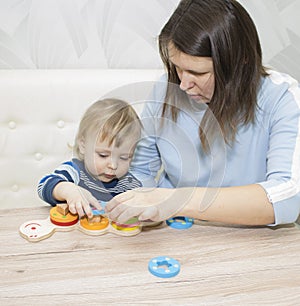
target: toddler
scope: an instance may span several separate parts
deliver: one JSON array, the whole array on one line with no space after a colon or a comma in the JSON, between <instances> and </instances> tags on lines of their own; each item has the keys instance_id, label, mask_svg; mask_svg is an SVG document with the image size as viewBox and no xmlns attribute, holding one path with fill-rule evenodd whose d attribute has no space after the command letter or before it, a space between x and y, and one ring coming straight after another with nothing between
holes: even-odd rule
<instances>
[{"instance_id":1,"label":"toddler","mask_svg":"<svg viewBox=\"0 0 300 306\"><path fill-rule=\"evenodd\" d=\"M71 160L63 163L50 174L42 178L38 185L38 193L41 199L54 206L61 203L67 203L70 212L74 214L77 213L81 217L86 214L90 219L93 215L91 206L102 211L101 201L108 201L116 195L121 193L141 186L141 183L132 175L128 172L131 161L137 142L140 137L142 125L133 107L124 101L117 99L104 99L96 102L87 109L81 120L75 141L74 150L75 157Z\"/></svg>"}]
</instances>

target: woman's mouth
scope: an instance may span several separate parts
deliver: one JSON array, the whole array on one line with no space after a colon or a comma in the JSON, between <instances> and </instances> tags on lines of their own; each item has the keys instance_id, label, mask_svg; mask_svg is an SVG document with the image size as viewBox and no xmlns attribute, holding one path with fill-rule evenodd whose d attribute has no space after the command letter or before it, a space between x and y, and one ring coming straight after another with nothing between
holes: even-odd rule
<instances>
[{"instance_id":1,"label":"woman's mouth","mask_svg":"<svg viewBox=\"0 0 300 306\"><path fill-rule=\"evenodd\" d=\"M205 97L201 95L192 94L188 94L189 97L193 100L200 103L207 103L209 100Z\"/></svg>"}]
</instances>

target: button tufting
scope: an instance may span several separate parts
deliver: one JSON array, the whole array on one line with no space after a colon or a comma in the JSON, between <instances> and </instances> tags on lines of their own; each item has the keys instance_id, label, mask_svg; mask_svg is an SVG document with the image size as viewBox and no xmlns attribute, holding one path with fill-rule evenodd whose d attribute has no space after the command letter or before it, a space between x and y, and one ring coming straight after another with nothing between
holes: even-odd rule
<instances>
[{"instance_id":1,"label":"button tufting","mask_svg":"<svg viewBox=\"0 0 300 306\"><path fill-rule=\"evenodd\" d=\"M36 154L35 152L35 159L38 160L42 160L43 156L41 153L37 152Z\"/></svg>"},{"instance_id":2,"label":"button tufting","mask_svg":"<svg viewBox=\"0 0 300 306\"><path fill-rule=\"evenodd\" d=\"M15 184L11 186L11 190L14 192L20 191L19 190L19 186L16 184Z\"/></svg>"},{"instance_id":3,"label":"button tufting","mask_svg":"<svg viewBox=\"0 0 300 306\"><path fill-rule=\"evenodd\" d=\"M65 122L63 120L59 120L57 123L57 127L59 128L63 128L65 126Z\"/></svg>"},{"instance_id":4,"label":"button tufting","mask_svg":"<svg viewBox=\"0 0 300 306\"><path fill-rule=\"evenodd\" d=\"M8 124L8 127L11 129L15 129L16 127L16 122L12 121L11 120Z\"/></svg>"}]
</instances>

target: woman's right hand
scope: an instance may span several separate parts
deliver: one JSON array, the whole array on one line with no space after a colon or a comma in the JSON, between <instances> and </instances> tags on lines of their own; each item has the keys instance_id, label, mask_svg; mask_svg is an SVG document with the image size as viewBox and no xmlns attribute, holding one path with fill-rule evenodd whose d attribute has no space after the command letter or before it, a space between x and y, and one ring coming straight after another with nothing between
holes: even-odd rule
<instances>
[{"instance_id":1,"label":"woman's right hand","mask_svg":"<svg viewBox=\"0 0 300 306\"><path fill-rule=\"evenodd\" d=\"M90 204L94 207L99 210L103 209L97 199L87 190L79 186L78 186L71 182L59 182L55 187L53 191L53 195L56 200L60 201L64 201L68 204L69 210L71 213L80 215L78 216L82 218L85 214L89 218L93 218L93 213Z\"/></svg>"},{"instance_id":2,"label":"woman's right hand","mask_svg":"<svg viewBox=\"0 0 300 306\"><path fill-rule=\"evenodd\" d=\"M190 199L193 194L193 188L181 188L177 189L159 188L138 188L126 192L116 196L106 204L105 210L109 218L120 223L124 223L132 217L137 217L141 221L149 220L154 221L163 221L175 216L181 211L190 200Z\"/></svg>"}]
</instances>

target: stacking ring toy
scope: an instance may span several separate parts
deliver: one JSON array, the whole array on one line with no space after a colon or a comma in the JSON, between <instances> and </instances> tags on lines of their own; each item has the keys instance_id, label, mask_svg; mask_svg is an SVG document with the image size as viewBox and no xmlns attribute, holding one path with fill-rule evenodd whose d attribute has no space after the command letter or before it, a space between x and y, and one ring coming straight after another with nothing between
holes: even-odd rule
<instances>
[{"instance_id":1,"label":"stacking ring toy","mask_svg":"<svg viewBox=\"0 0 300 306\"><path fill-rule=\"evenodd\" d=\"M135 218L132 218L127 221L123 224L116 222L114 222L116 226L124 228L130 228L135 227L140 225L140 220L139 222L138 218L134 217Z\"/></svg>"},{"instance_id":2,"label":"stacking ring toy","mask_svg":"<svg viewBox=\"0 0 300 306\"><path fill-rule=\"evenodd\" d=\"M19 232L22 237L32 242L40 241L53 235L55 231L70 231L74 229L77 229L86 234L91 235L102 235L109 232L122 236L131 236L139 234L141 232L143 225L135 218L129 220L124 224L122 224L110 221L108 218L100 213L103 211L93 210L93 217L89 219L85 216L79 220L78 215L71 214L69 211L62 213L58 206L51 208L49 217L44 220L34 220L23 223L19 228Z\"/></svg>"},{"instance_id":3,"label":"stacking ring toy","mask_svg":"<svg viewBox=\"0 0 300 306\"><path fill-rule=\"evenodd\" d=\"M148 270L154 275L158 277L164 278L168 278L176 276L180 271L180 265L178 261L172 258L164 256L160 256L151 259L148 264Z\"/></svg>"},{"instance_id":4,"label":"stacking ring toy","mask_svg":"<svg viewBox=\"0 0 300 306\"><path fill-rule=\"evenodd\" d=\"M80 230L88 234L93 234L91 235L97 234L97 230L98 231L106 229L109 225L109 221L107 217L104 217L100 215L93 215L95 216L91 219L88 219L86 216L80 219Z\"/></svg>"},{"instance_id":5,"label":"stacking ring toy","mask_svg":"<svg viewBox=\"0 0 300 306\"><path fill-rule=\"evenodd\" d=\"M56 207L53 207L50 211L50 219L53 224L60 226L68 226L75 225L78 221L78 216L76 213L76 215L69 213L65 215L62 214L57 211Z\"/></svg>"},{"instance_id":6,"label":"stacking ring toy","mask_svg":"<svg viewBox=\"0 0 300 306\"><path fill-rule=\"evenodd\" d=\"M105 210L104 210L107 204L107 202L101 201L101 205L103 209L102 210L98 210L94 208L92 208L93 215L103 215L105 214Z\"/></svg>"},{"instance_id":7,"label":"stacking ring toy","mask_svg":"<svg viewBox=\"0 0 300 306\"><path fill-rule=\"evenodd\" d=\"M173 228L178 229L186 229L190 228L193 224L194 221L193 218L184 217L178 216L180 217L169 218L171 219L166 220L167 225L168 225Z\"/></svg>"}]
</instances>

